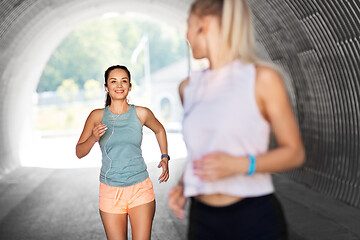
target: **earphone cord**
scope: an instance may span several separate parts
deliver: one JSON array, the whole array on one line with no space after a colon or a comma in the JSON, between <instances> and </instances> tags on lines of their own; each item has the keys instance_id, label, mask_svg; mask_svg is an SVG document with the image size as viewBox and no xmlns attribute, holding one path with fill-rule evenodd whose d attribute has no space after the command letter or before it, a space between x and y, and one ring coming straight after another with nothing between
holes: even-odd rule
<instances>
[{"instance_id":1,"label":"earphone cord","mask_svg":"<svg viewBox=\"0 0 360 240\"><path fill-rule=\"evenodd\" d=\"M112 136L114 132L115 126L116 121L117 119L121 114L120 114L114 118L113 115L111 115L113 119L112 133L111 134L107 140L104 147L104 150L107 157L110 161L110 165L108 170L106 171L105 176L105 182L108 186L107 181L107 175L111 168L112 164L112 160L109 156L107 152L107 148L106 147L108 142ZM123 106L124 108L125 99L122 106L122 108L121 113L123 110ZM109 111L112 113L110 109L110 105L109 107Z\"/></svg>"}]
</instances>

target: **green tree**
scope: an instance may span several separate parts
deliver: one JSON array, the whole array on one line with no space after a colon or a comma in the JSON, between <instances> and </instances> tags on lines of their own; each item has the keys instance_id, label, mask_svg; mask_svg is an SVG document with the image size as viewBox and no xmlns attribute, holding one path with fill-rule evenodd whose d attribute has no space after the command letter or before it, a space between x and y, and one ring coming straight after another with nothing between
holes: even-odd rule
<instances>
[{"instance_id":1,"label":"green tree","mask_svg":"<svg viewBox=\"0 0 360 240\"><path fill-rule=\"evenodd\" d=\"M59 87L57 88L57 92L63 100L67 101L71 101L77 96L79 89L78 85L77 85L73 79L65 79Z\"/></svg>"},{"instance_id":2,"label":"green tree","mask_svg":"<svg viewBox=\"0 0 360 240\"><path fill-rule=\"evenodd\" d=\"M85 95L87 99L94 99L100 96L101 91L101 87L99 81L92 79L90 79L86 81L84 85L84 89L86 90Z\"/></svg>"},{"instance_id":3,"label":"green tree","mask_svg":"<svg viewBox=\"0 0 360 240\"><path fill-rule=\"evenodd\" d=\"M61 84L63 79L73 79L78 86L84 87L85 81L89 79L94 79L102 82L104 72L108 66L120 64L127 66L131 72L133 81L137 81L144 76L144 61L143 52L139 56L137 62L133 64L131 62L131 54L136 47L144 33L148 33L150 48L150 58L151 72L154 72L186 56L187 52L186 42L183 36L173 27L146 17L141 17L136 16L121 16L113 18L99 18L91 20L77 28L67 36L54 52L50 58L42 74L37 89L38 92L47 91L55 91Z\"/></svg>"}]
</instances>

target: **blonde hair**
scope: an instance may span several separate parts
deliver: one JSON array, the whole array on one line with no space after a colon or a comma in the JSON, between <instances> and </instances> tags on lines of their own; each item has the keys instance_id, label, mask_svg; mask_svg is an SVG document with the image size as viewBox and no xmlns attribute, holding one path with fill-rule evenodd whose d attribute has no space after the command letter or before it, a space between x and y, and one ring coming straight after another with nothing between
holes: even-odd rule
<instances>
[{"instance_id":1,"label":"blonde hair","mask_svg":"<svg viewBox=\"0 0 360 240\"><path fill-rule=\"evenodd\" d=\"M213 15L219 17L221 26L221 35L220 58L224 60L233 60L239 58L244 62L249 63L258 63L258 58L255 49L255 38L250 9L246 0L195 0L191 7L190 12L195 14L200 17L203 17L209 15Z\"/></svg>"}]
</instances>

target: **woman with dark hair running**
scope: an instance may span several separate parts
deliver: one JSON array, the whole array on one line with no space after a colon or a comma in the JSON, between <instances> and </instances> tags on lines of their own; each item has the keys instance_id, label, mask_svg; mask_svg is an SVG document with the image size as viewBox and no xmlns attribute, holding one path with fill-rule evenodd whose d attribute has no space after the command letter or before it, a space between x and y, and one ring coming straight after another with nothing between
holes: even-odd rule
<instances>
[{"instance_id":1,"label":"woman with dark hair running","mask_svg":"<svg viewBox=\"0 0 360 240\"><path fill-rule=\"evenodd\" d=\"M170 158L167 151L167 139L165 129L148 108L128 104L127 97L131 88L131 74L125 66L116 65L108 68L105 73L105 89L107 93L105 108L93 110L87 119L82 133L76 147L76 156L81 158L87 155L95 143L99 142L102 153L102 164L100 175L99 208L106 235L109 240L127 239L127 219L129 215L133 239L150 239L152 224L155 212L155 199L153 186L148 174L146 165L142 156L141 145L143 133L143 125L149 128L155 133L161 152L161 160L158 166L163 170L158 182L166 182L169 177L168 162Z\"/></svg>"},{"instance_id":2,"label":"woman with dark hair running","mask_svg":"<svg viewBox=\"0 0 360 240\"><path fill-rule=\"evenodd\" d=\"M192 72L189 78L181 83L179 89L184 108L183 133L188 152L188 159L184 174L178 185L170 191L168 204L176 216L184 219L184 208L187 198L191 198L189 221L188 239L205 240L225 239L268 240L287 239L287 228L282 209L274 193L271 173L284 171L301 166L304 161L304 151L298 127L279 73L272 67L259 61L255 53L255 40L251 20L251 13L246 0L196 0L191 6L188 22L187 38L195 59L209 59L209 69ZM276 148L268 151L269 137L271 127L278 144Z\"/></svg>"}]
</instances>

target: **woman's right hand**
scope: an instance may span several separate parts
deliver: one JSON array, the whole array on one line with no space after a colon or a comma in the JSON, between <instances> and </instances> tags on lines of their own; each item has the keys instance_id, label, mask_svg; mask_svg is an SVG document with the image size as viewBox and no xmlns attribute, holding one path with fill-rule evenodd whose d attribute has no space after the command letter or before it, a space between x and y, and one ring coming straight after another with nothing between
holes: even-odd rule
<instances>
[{"instance_id":1,"label":"woman's right hand","mask_svg":"<svg viewBox=\"0 0 360 240\"><path fill-rule=\"evenodd\" d=\"M101 123L100 123L94 127L92 131L92 136L95 140L96 142L100 140L101 136L103 136L105 133L107 129L107 126Z\"/></svg>"},{"instance_id":2,"label":"woman's right hand","mask_svg":"<svg viewBox=\"0 0 360 240\"><path fill-rule=\"evenodd\" d=\"M173 211L174 215L183 220L184 218L184 209L186 202L187 198L184 196L183 191L183 186L181 185L177 185L169 191L168 205L172 211Z\"/></svg>"}]
</instances>

